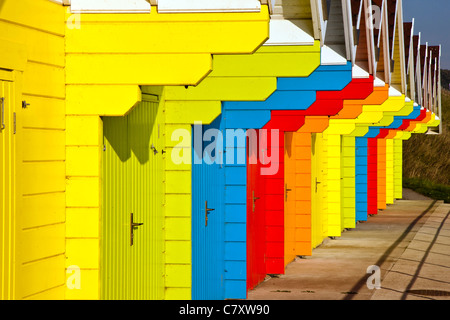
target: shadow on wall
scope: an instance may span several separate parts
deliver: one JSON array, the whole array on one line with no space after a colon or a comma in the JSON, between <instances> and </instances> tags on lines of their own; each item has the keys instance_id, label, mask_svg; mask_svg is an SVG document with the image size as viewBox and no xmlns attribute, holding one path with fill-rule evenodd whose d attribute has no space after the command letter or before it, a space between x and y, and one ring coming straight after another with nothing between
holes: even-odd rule
<instances>
[{"instance_id":1,"label":"shadow on wall","mask_svg":"<svg viewBox=\"0 0 450 320\"><path fill-rule=\"evenodd\" d=\"M120 117L103 117L104 127L104 137L109 143L122 162L126 162L131 156L131 151L133 153L141 164L148 163L151 151L150 140L152 132L155 125L156 117L152 116L152 112L149 105L143 104L141 103L126 116Z\"/></svg>"}]
</instances>

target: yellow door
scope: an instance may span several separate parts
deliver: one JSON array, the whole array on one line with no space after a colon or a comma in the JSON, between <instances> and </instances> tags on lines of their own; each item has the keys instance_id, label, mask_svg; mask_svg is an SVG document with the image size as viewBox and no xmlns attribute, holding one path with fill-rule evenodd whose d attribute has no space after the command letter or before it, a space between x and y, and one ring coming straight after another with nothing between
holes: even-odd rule
<instances>
[{"instance_id":1,"label":"yellow door","mask_svg":"<svg viewBox=\"0 0 450 320\"><path fill-rule=\"evenodd\" d=\"M311 133L311 189L312 209L311 213L312 227L312 248L314 248L321 244L327 232L326 228L327 224L326 217L323 211L323 177L324 179L322 157L323 149L323 137L321 133Z\"/></svg>"},{"instance_id":2,"label":"yellow door","mask_svg":"<svg viewBox=\"0 0 450 320\"><path fill-rule=\"evenodd\" d=\"M285 193L284 213L285 233L285 266L295 259L295 221L296 223L295 208L296 204L295 197L296 190L295 189L295 156L294 133L290 132L285 132L285 148L284 152L285 154L285 177L284 181Z\"/></svg>"},{"instance_id":3,"label":"yellow door","mask_svg":"<svg viewBox=\"0 0 450 320\"><path fill-rule=\"evenodd\" d=\"M137 300L160 300L164 298L164 263L163 188L163 166L164 140L162 127L164 110L157 96L143 95L143 101L124 117L103 117L104 140L102 190L103 195L101 229L102 234L101 249L101 298L108 300L132 299Z\"/></svg>"},{"instance_id":4,"label":"yellow door","mask_svg":"<svg viewBox=\"0 0 450 320\"><path fill-rule=\"evenodd\" d=\"M15 231L15 149L15 122L16 116L14 108L14 82L12 82L12 73L2 71L0 81L0 179L0 195L1 199L0 203L1 209L0 230L0 265L1 269L0 278L0 283L1 289L0 296L0 300L14 299L15 291L15 273L14 269L15 253Z\"/></svg>"}]
</instances>

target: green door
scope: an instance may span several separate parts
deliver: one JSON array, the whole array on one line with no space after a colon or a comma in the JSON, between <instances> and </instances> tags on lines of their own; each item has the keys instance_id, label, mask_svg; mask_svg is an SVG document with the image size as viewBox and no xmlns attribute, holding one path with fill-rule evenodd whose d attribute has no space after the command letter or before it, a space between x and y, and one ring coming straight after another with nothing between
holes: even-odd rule
<instances>
[{"instance_id":1,"label":"green door","mask_svg":"<svg viewBox=\"0 0 450 320\"><path fill-rule=\"evenodd\" d=\"M101 299L164 299L163 222L163 142L163 103L159 103L157 96L143 95L143 101L125 117L104 117L103 122L102 195L101 242Z\"/></svg>"}]
</instances>

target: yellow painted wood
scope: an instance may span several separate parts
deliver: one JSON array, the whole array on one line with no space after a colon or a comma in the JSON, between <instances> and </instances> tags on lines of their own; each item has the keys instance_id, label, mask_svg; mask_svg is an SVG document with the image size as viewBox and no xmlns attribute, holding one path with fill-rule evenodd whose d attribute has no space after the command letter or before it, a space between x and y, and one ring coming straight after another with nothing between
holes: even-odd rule
<instances>
[{"instance_id":1,"label":"yellow painted wood","mask_svg":"<svg viewBox=\"0 0 450 320\"><path fill-rule=\"evenodd\" d=\"M166 217L190 217L191 211L189 206L191 203L191 199L190 194L167 194L165 195L166 199Z\"/></svg>"},{"instance_id":2,"label":"yellow painted wood","mask_svg":"<svg viewBox=\"0 0 450 320\"><path fill-rule=\"evenodd\" d=\"M191 227L189 223L191 218L177 217L166 217L165 223L166 231L165 235L167 240L191 240Z\"/></svg>"},{"instance_id":3,"label":"yellow painted wood","mask_svg":"<svg viewBox=\"0 0 450 320\"><path fill-rule=\"evenodd\" d=\"M262 6L260 13L198 13L159 14L156 8L149 14L82 14L78 16L81 23L81 28L67 29L67 53L74 53L80 52L93 53L111 52L160 53L251 53L263 43L268 37L268 26L269 18L267 6ZM72 16L68 14L66 18Z\"/></svg>"},{"instance_id":4,"label":"yellow painted wood","mask_svg":"<svg viewBox=\"0 0 450 320\"><path fill-rule=\"evenodd\" d=\"M3 202L15 205L14 211L9 211L15 224L15 247L11 247L15 260L14 273L2 273L9 277L11 298L20 299L64 299L65 227L65 118L65 94L64 7L44 0L31 0L18 1L4 0L0 5L0 45L2 49L0 55L0 68L13 70L12 74L15 88L14 96L9 98L9 102L13 102L14 110L8 110L7 128L13 130L13 113L15 111L16 129L13 135L15 147L9 144L10 158L15 163L5 173L14 179L15 184L14 189ZM25 110L21 106L23 100L29 104ZM2 70L0 77L5 75L6 71Z\"/></svg>"},{"instance_id":5,"label":"yellow painted wood","mask_svg":"<svg viewBox=\"0 0 450 320\"><path fill-rule=\"evenodd\" d=\"M342 136L342 183L342 202L341 207L342 213L344 220L343 228L356 228L355 214L356 216L356 207L355 203L356 199L355 190L355 182L356 184L355 175L355 137L347 135L348 136Z\"/></svg>"},{"instance_id":6,"label":"yellow painted wood","mask_svg":"<svg viewBox=\"0 0 450 320\"><path fill-rule=\"evenodd\" d=\"M166 123L175 124L185 124L189 123L192 124L196 121L199 121L206 125L211 123L221 112L221 101L166 101ZM179 128L179 126L174 126L175 129ZM170 139L171 135L166 138Z\"/></svg>"},{"instance_id":7,"label":"yellow painted wood","mask_svg":"<svg viewBox=\"0 0 450 320\"><path fill-rule=\"evenodd\" d=\"M312 201L311 216L311 223L312 227L311 232L312 237L311 242L312 248L314 248L321 244L323 240L328 234L328 216L326 212L327 208L327 204L324 198L324 194L326 191L326 186L324 176L324 172L326 169L324 161L325 154L324 149L325 144L324 141L323 133L311 133L311 197Z\"/></svg>"},{"instance_id":8,"label":"yellow painted wood","mask_svg":"<svg viewBox=\"0 0 450 320\"><path fill-rule=\"evenodd\" d=\"M319 43L315 44L314 48L304 48L299 49L285 48L283 54L290 57L301 55L312 58L293 60L290 67L286 60L273 58L280 48L265 49L264 55L250 63L249 56L240 56L240 63L217 65L217 71L234 73L243 77L258 76L257 80L245 79L228 81L207 77L197 87L185 89L184 85L196 85L211 69L211 53L252 53L268 36L268 13L263 10L261 14L245 14L159 15L155 11L149 15L80 15L81 29L67 30L67 83L81 85L79 92L86 92L84 84L101 85L107 84L130 85L182 85L178 88L166 87L166 96L173 89L177 95L166 99L171 106L167 114L166 141L167 155L174 149L183 151L190 161L191 143L189 139L180 144L170 139L176 128L190 128L193 120L200 120L209 123L220 113L218 94L238 100L266 99L275 89L276 77L282 74L296 76L308 75L320 64ZM166 168L166 233L184 247L188 242L186 226L190 226L190 167L174 165L169 159ZM105 102L99 94L96 98L95 90L88 92L92 98L75 101L69 84L67 92L68 99L67 108L69 113L81 117L67 117L67 145L75 147L86 146L98 146L97 132L101 130L95 120L82 115L106 114ZM82 188L96 192L95 166L86 164L86 170L73 164L73 160L68 159L68 171L76 176L69 176L67 184L67 206L79 207L85 205L97 207L99 202L73 194L83 192ZM171 270L179 268L190 274L190 267L185 258L172 255L171 261L166 266L167 279L166 290L171 297L190 298L190 293L181 284L184 280L171 276ZM208 101L203 105L188 105L180 100L192 100L185 96L186 90L193 93L194 100ZM132 99L112 105L115 113L122 107L131 109L135 103ZM204 27L200 28L196 26L188 21L205 21ZM259 77L267 70L273 78L267 79ZM82 176L86 171L94 176L90 179ZM117 37L104 37L109 32L113 32ZM95 161L93 150L88 161ZM154 36L148 41L141 41L149 35ZM219 61L222 56L215 56L214 61ZM100 32L102 37L96 37L95 32ZM144 30L161 30L149 33ZM218 27L221 22L220 33L216 32ZM125 32L137 28L137 32ZM170 31L171 37L163 36ZM175 36L184 37L175 41ZM123 41L116 41L123 36ZM96 53L90 55L84 52Z\"/></svg>"},{"instance_id":9,"label":"yellow painted wood","mask_svg":"<svg viewBox=\"0 0 450 320\"><path fill-rule=\"evenodd\" d=\"M0 20L8 21L17 24L24 25L31 28L41 30L51 34L64 35L65 31L64 18L64 11L61 5L45 0L25 0L21 1L19 6L17 1L13 0L4 0L2 3L2 9L0 12Z\"/></svg>"},{"instance_id":10,"label":"yellow painted wood","mask_svg":"<svg viewBox=\"0 0 450 320\"><path fill-rule=\"evenodd\" d=\"M409 140L411 137L412 133L407 131L404 131L402 136L401 137L402 140Z\"/></svg>"},{"instance_id":11,"label":"yellow painted wood","mask_svg":"<svg viewBox=\"0 0 450 320\"><path fill-rule=\"evenodd\" d=\"M41 96L50 97L61 99L65 99L65 87L64 83L65 79L65 75L64 68L39 63L29 62L26 67L26 71L24 73L23 93Z\"/></svg>"},{"instance_id":12,"label":"yellow painted wood","mask_svg":"<svg viewBox=\"0 0 450 320\"><path fill-rule=\"evenodd\" d=\"M22 227L27 228L50 225L53 224L65 222L65 195L63 191L58 193L48 193L26 196L22 196Z\"/></svg>"},{"instance_id":13,"label":"yellow painted wood","mask_svg":"<svg viewBox=\"0 0 450 320\"><path fill-rule=\"evenodd\" d=\"M100 219L100 215L99 208L66 208L66 238L99 238Z\"/></svg>"},{"instance_id":14,"label":"yellow painted wood","mask_svg":"<svg viewBox=\"0 0 450 320\"><path fill-rule=\"evenodd\" d=\"M166 266L166 288L190 288L192 283L191 274L191 270L190 266L186 265L171 264ZM190 299L190 294L186 295L187 291L183 290L184 296L179 296L181 300Z\"/></svg>"},{"instance_id":15,"label":"yellow painted wood","mask_svg":"<svg viewBox=\"0 0 450 320\"><path fill-rule=\"evenodd\" d=\"M394 164L394 198L397 199L402 199L402 187L403 167L403 140L400 138L396 138L393 140L394 148L394 160L393 158Z\"/></svg>"},{"instance_id":16,"label":"yellow painted wood","mask_svg":"<svg viewBox=\"0 0 450 320\"><path fill-rule=\"evenodd\" d=\"M0 69L0 80L6 81L9 82L14 82L14 72L10 70L6 70Z\"/></svg>"},{"instance_id":17,"label":"yellow painted wood","mask_svg":"<svg viewBox=\"0 0 450 320\"><path fill-rule=\"evenodd\" d=\"M64 223L59 223L57 224L51 225L44 227L25 229L20 236L21 241L20 246L21 250L16 251L16 258L23 263L54 256L65 253L64 241L56 241L65 238L65 228ZM63 272L61 268L60 272Z\"/></svg>"},{"instance_id":18,"label":"yellow painted wood","mask_svg":"<svg viewBox=\"0 0 450 320\"><path fill-rule=\"evenodd\" d=\"M321 163L321 170L322 172L318 174L321 178L322 190L318 190L320 194L320 198L322 202L322 223L323 227L321 237L322 235L322 239L326 238L330 232L334 231L329 229L329 225L328 217L329 219L328 210L328 181L326 178L328 174L328 137L326 133L322 133L321 138L319 135L319 143L321 143L321 147L318 148L321 149L320 157L319 159Z\"/></svg>"},{"instance_id":19,"label":"yellow painted wood","mask_svg":"<svg viewBox=\"0 0 450 320\"><path fill-rule=\"evenodd\" d=\"M23 95L23 100L30 104L28 108L24 110L22 114L23 118L23 126L27 128L56 129L63 130L65 129L65 100L27 95Z\"/></svg>"},{"instance_id":20,"label":"yellow painted wood","mask_svg":"<svg viewBox=\"0 0 450 320\"><path fill-rule=\"evenodd\" d=\"M99 177L68 177L66 184L66 203L67 207L97 207L100 205L99 192L100 192Z\"/></svg>"},{"instance_id":21,"label":"yellow painted wood","mask_svg":"<svg viewBox=\"0 0 450 320\"><path fill-rule=\"evenodd\" d=\"M286 195L284 199L284 264L285 266L294 260L296 256L295 247L296 249L296 240L295 236L296 232L296 198L292 196ZM296 148L296 142L294 138L294 133L290 132L286 132L284 135L284 181L286 189L290 188L296 191L297 190L295 170L295 161L297 157Z\"/></svg>"},{"instance_id":22,"label":"yellow painted wood","mask_svg":"<svg viewBox=\"0 0 450 320\"><path fill-rule=\"evenodd\" d=\"M77 176L82 177L93 177L98 176L98 163L100 160L100 149L96 146L66 146L66 176L69 177Z\"/></svg>"},{"instance_id":23,"label":"yellow painted wood","mask_svg":"<svg viewBox=\"0 0 450 320\"><path fill-rule=\"evenodd\" d=\"M15 41L10 41L3 39L3 33L1 41L3 46L9 50L1 50L0 55L0 67L5 69L21 71L25 71L27 60L27 53L22 43L18 43L16 38Z\"/></svg>"},{"instance_id":24,"label":"yellow painted wood","mask_svg":"<svg viewBox=\"0 0 450 320\"><path fill-rule=\"evenodd\" d=\"M211 73L211 77L253 76L263 77L276 75L280 77L294 77L300 74L304 74L308 75L314 71L320 64L320 57L318 54L320 51L319 43L317 40L313 46L293 46L289 52L286 53L285 46L264 46L259 49L252 55L219 55L214 58L213 69ZM280 55L283 57L281 60Z\"/></svg>"},{"instance_id":25,"label":"yellow painted wood","mask_svg":"<svg viewBox=\"0 0 450 320\"><path fill-rule=\"evenodd\" d=\"M60 266L64 266L65 260L64 253L44 259L32 262L21 265L19 271L21 275L17 280L17 294L25 299L41 299L34 294L42 291L47 290L60 286L65 282L65 276L61 269L57 268ZM64 293L58 293L58 295L55 294L53 299L62 299Z\"/></svg>"},{"instance_id":26,"label":"yellow painted wood","mask_svg":"<svg viewBox=\"0 0 450 320\"><path fill-rule=\"evenodd\" d=\"M141 54L137 55L123 54L106 54L72 54L66 56L66 83L71 84L112 85L116 84L125 85L196 85L212 70L211 58L210 54ZM168 72L169 65L174 72Z\"/></svg>"},{"instance_id":27,"label":"yellow painted wood","mask_svg":"<svg viewBox=\"0 0 450 320\"><path fill-rule=\"evenodd\" d=\"M104 150L102 154L102 186L101 253L101 299L162 299L164 292L164 217L163 213L164 199L164 171L163 160L166 156L162 152L164 148L164 124L165 103L156 96L143 95L143 101L124 117L103 117L103 138ZM144 224L135 232L134 245L130 246L129 223L123 224L124 219L129 221L131 212L135 215L133 220ZM155 155L152 147L159 151Z\"/></svg>"},{"instance_id":28,"label":"yellow painted wood","mask_svg":"<svg viewBox=\"0 0 450 320\"><path fill-rule=\"evenodd\" d=\"M2 114L5 127L1 128L0 135L0 214L0 226L1 230L0 235L0 266L1 270L0 277L0 299L5 300L14 299L16 290L15 283L17 276L16 265L14 265L16 252L15 244L18 232L16 226L16 213L17 211L15 197L15 189L18 182L15 173L20 170L16 170L17 164L15 160L16 152L16 142L11 125L13 117L13 113L16 111L14 101L17 89L15 82L4 81L0 81L0 98L4 98Z\"/></svg>"},{"instance_id":29,"label":"yellow painted wood","mask_svg":"<svg viewBox=\"0 0 450 320\"><path fill-rule=\"evenodd\" d=\"M23 194L29 195L32 194L38 194L52 192L63 192L65 189L65 182L62 178L65 174L65 165L64 161L53 161L49 162L25 162L22 166L23 174L27 182L23 187Z\"/></svg>"},{"instance_id":30,"label":"yellow painted wood","mask_svg":"<svg viewBox=\"0 0 450 320\"><path fill-rule=\"evenodd\" d=\"M213 71L198 86L186 88L182 86L164 88L167 106L166 143L168 153L179 151L186 155L187 163L191 162L191 137L189 136L182 141L172 141L172 136L178 128L182 128L191 134L191 126L194 121L201 121L205 124L209 123L219 115L221 106L219 100L265 100L276 88L276 77L282 74L296 76L307 76L320 64L317 42L314 47L292 48L287 50L281 47L267 49L263 48L254 55L234 55L228 56L220 55L214 57ZM178 243L173 243L173 249L177 246L185 246L191 241L188 237L188 230L183 230L183 225L190 225L191 203L191 166L180 166L173 164L169 159L166 169L166 232L167 240L180 234L182 238L174 238ZM188 299L191 294L184 291L172 290L180 286L176 282L184 283L182 279L174 278L166 284L169 299L174 291L178 293L173 295L179 297L184 294L183 299ZM171 271L173 267L186 268L191 265L186 263L186 259L179 258L174 255L166 267L166 273ZM189 220L182 218L187 215ZM315 56L309 52L314 51Z\"/></svg>"},{"instance_id":31,"label":"yellow painted wood","mask_svg":"<svg viewBox=\"0 0 450 320\"><path fill-rule=\"evenodd\" d=\"M262 101L267 99L276 89L277 82L275 77L215 77L208 76L201 83L194 87L191 86L187 88L183 86L170 86L166 88L166 93L167 99L171 100L184 101L188 100L199 101L205 100L214 101L240 101L244 100L255 101Z\"/></svg>"},{"instance_id":32,"label":"yellow painted wood","mask_svg":"<svg viewBox=\"0 0 450 320\"><path fill-rule=\"evenodd\" d=\"M158 14L156 9L149 14L123 14L119 15L109 14L82 14L74 17L68 12L66 19L76 18L81 22L78 26L67 28L66 46L67 54L67 83L72 84L128 84L151 85L197 85L212 69L212 53L253 53L268 37L268 28L269 18L267 6L263 6L260 13L170 14Z\"/></svg>"},{"instance_id":33,"label":"yellow painted wood","mask_svg":"<svg viewBox=\"0 0 450 320\"><path fill-rule=\"evenodd\" d=\"M39 301L46 300L61 300L64 295L64 285L60 285L60 286L41 292L32 295L24 298L24 300L41 300Z\"/></svg>"},{"instance_id":34,"label":"yellow painted wood","mask_svg":"<svg viewBox=\"0 0 450 320\"><path fill-rule=\"evenodd\" d=\"M191 290L190 288L186 288L170 287L172 288L167 288L165 292L165 299L168 300L190 300L191 298Z\"/></svg>"},{"instance_id":35,"label":"yellow painted wood","mask_svg":"<svg viewBox=\"0 0 450 320\"><path fill-rule=\"evenodd\" d=\"M99 239L93 238L66 238L66 267L74 265L78 266L80 268L96 269L99 268Z\"/></svg>"},{"instance_id":36,"label":"yellow painted wood","mask_svg":"<svg viewBox=\"0 0 450 320\"><path fill-rule=\"evenodd\" d=\"M100 137L101 127L100 118L97 116L66 116L66 146L100 146Z\"/></svg>"},{"instance_id":37,"label":"yellow painted wood","mask_svg":"<svg viewBox=\"0 0 450 320\"><path fill-rule=\"evenodd\" d=\"M167 264L180 263L189 264L191 260L191 246L189 241L166 241L165 250L165 260Z\"/></svg>"},{"instance_id":38,"label":"yellow painted wood","mask_svg":"<svg viewBox=\"0 0 450 320\"><path fill-rule=\"evenodd\" d=\"M389 204L393 204L394 202L394 140L392 139L386 139L386 203Z\"/></svg>"},{"instance_id":39,"label":"yellow painted wood","mask_svg":"<svg viewBox=\"0 0 450 320\"><path fill-rule=\"evenodd\" d=\"M141 91L138 85L66 85L66 115L85 115L122 116L124 115L141 101ZM91 107L95 104L95 108Z\"/></svg>"},{"instance_id":40,"label":"yellow painted wood","mask_svg":"<svg viewBox=\"0 0 450 320\"><path fill-rule=\"evenodd\" d=\"M94 269L80 269L80 289L74 288L70 289L69 287L65 285L65 298L68 300L97 300L99 296L99 271ZM73 271L66 274L66 282L71 280L68 278L73 275Z\"/></svg>"},{"instance_id":41,"label":"yellow painted wood","mask_svg":"<svg viewBox=\"0 0 450 320\"><path fill-rule=\"evenodd\" d=\"M328 129L324 131L324 136L326 136L327 158L327 170L324 179L327 183L326 195L328 220L328 236L339 236L341 235L343 219L341 219L341 139L339 134L329 134Z\"/></svg>"},{"instance_id":42,"label":"yellow painted wood","mask_svg":"<svg viewBox=\"0 0 450 320\"><path fill-rule=\"evenodd\" d=\"M61 130L23 129L23 138L29 145L24 149L23 156L23 161L65 161L65 132Z\"/></svg>"},{"instance_id":43,"label":"yellow painted wood","mask_svg":"<svg viewBox=\"0 0 450 320\"><path fill-rule=\"evenodd\" d=\"M5 60L8 64L17 61L16 66L10 69L20 70L23 71L27 60L38 62L61 67L65 67L64 41L64 37L61 35L59 36L21 25L16 24L5 21L0 21L0 32L2 40L13 43L18 47L14 50L9 50L0 54L6 54L13 55L12 59ZM18 41L20 38L20 44Z\"/></svg>"}]
</instances>

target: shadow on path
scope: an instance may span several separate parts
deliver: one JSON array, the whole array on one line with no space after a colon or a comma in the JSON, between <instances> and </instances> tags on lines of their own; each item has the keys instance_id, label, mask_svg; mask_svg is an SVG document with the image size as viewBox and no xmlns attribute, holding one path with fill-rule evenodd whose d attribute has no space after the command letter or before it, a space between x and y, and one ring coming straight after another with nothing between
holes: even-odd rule
<instances>
[{"instance_id":1,"label":"shadow on path","mask_svg":"<svg viewBox=\"0 0 450 320\"><path fill-rule=\"evenodd\" d=\"M411 223L406 229L399 237L384 253L375 264L375 265L379 266L383 264L395 249L406 237L409 233L420 220L433 208L437 201L438 200L434 200L427 209L414 219ZM361 278L349 292L357 292L365 285L367 280L367 275ZM342 300L352 300L355 296L351 294L347 294Z\"/></svg>"}]
</instances>

